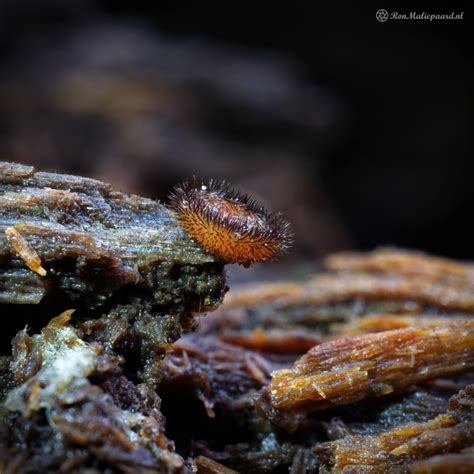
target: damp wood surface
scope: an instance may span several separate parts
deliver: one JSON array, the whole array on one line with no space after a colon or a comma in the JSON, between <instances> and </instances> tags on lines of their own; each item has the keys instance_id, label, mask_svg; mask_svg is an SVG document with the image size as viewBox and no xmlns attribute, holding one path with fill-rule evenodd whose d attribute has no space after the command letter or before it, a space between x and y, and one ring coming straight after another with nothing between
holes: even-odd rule
<instances>
[{"instance_id":1,"label":"damp wood surface","mask_svg":"<svg viewBox=\"0 0 474 474\"><path fill-rule=\"evenodd\" d=\"M268 390L272 405L279 409L295 410L299 409L318 410L336 405L343 405L376 396L381 396L402 390L410 385L434 378L471 370L474 370L474 320L432 328L407 328L374 334L342 338L316 346L295 363L292 369L275 372Z\"/></svg>"},{"instance_id":2,"label":"damp wood surface","mask_svg":"<svg viewBox=\"0 0 474 474\"><path fill-rule=\"evenodd\" d=\"M243 286L227 295L223 305L203 322L201 329L203 334L216 336L226 342L257 351L268 360L282 364L282 369L272 372L272 381L262 389L255 403L256 411L279 431L308 436L308 426L315 426L318 434L322 423L330 441L314 440L315 452L322 472L358 472L362 465L366 472L385 472L389 469L401 472L421 472L425 465L446 469L452 458L454 466L472 463L470 424L461 423L472 418L473 406L467 401L462 416L447 412L447 394L453 396L473 381L472 297L474 288L472 265L395 249L382 249L366 254L344 253L328 257L321 273L304 281L290 281ZM383 445L382 440L392 439L393 449ZM391 452L398 447L397 456Z\"/></svg>"},{"instance_id":3,"label":"damp wood surface","mask_svg":"<svg viewBox=\"0 0 474 474\"><path fill-rule=\"evenodd\" d=\"M92 179L51 173L37 172L31 167L8 163L0 163L0 302L5 303L38 303L47 294L55 291L68 293L69 297L81 298L92 305L104 300L123 285L141 285L146 278L147 269L166 262L170 267L174 265L196 265L213 264L216 260L195 243L182 229L171 211L159 202L133 195L129 196L113 190L110 185ZM34 252L35 266L44 270L31 272L31 261L24 257L27 248ZM21 239L24 245L14 244Z\"/></svg>"},{"instance_id":4,"label":"damp wood surface","mask_svg":"<svg viewBox=\"0 0 474 474\"><path fill-rule=\"evenodd\" d=\"M108 185L84 178L36 173L29 167L8 164L3 170L1 202L3 230L1 244L0 273L8 300L1 307L14 327L11 355L8 341L0 358L0 471L19 473L87 472L190 473L302 473L463 472L474 463L474 374L473 334L474 288L471 265L413 252L385 249L363 254L346 253L330 256L316 273L303 281L291 280L232 288L225 298L224 266L202 250L181 230L170 211L160 203L117 193ZM69 213L70 193L78 193L81 202L90 200L100 208L93 217L84 208ZM42 196L41 213L29 201L21 204L21 194L30 195L33 188ZM52 310L51 296L61 294L68 307L60 316ZM53 246L56 229L75 233L71 241L60 235L58 249ZM143 226L143 235L126 236L131 221ZM24 326L41 316L44 325L35 331ZM103 289L104 274L114 284ZM201 313L219 305L224 304L204 317ZM60 204L56 193L67 191ZM18 288L7 274L17 275ZM9 208L8 195L18 200ZM27 319L15 319L22 309ZM145 251L137 242L147 242Z\"/></svg>"},{"instance_id":5,"label":"damp wood surface","mask_svg":"<svg viewBox=\"0 0 474 474\"><path fill-rule=\"evenodd\" d=\"M192 470L191 464L175 452L174 444L164 436L164 418L160 410L160 399L155 390L162 377L161 359L172 343L193 326L195 314L213 309L220 304L226 291L224 265L199 247L182 229L172 211L159 202L114 191L111 185L87 178L36 171L31 167L8 163L0 163L0 309L5 319L0 358L0 472L103 472L104 467L111 472L186 472ZM68 310L56 318L58 306Z\"/></svg>"},{"instance_id":6,"label":"damp wood surface","mask_svg":"<svg viewBox=\"0 0 474 474\"><path fill-rule=\"evenodd\" d=\"M3 355L10 350L8 337L13 337L19 326L32 326L37 330L61 310L73 308L77 310L75 322L85 340L102 345L110 354L123 360L133 360L137 377L152 384L159 378L159 361L167 347L181 335L184 328L190 329L194 323L194 313L212 310L220 304L226 290L224 266L195 243L181 227L173 212L160 202L134 195L127 195L114 190L110 184L84 177L36 171L33 167L3 162L0 166L0 301L2 313L11 315L1 336Z\"/></svg>"},{"instance_id":7,"label":"damp wood surface","mask_svg":"<svg viewBox=\"0 0 474 474\"><path fill-rule=\"evenodd\" d=\"M354 335L413 326L435 326L450 322L471 320L474 309L474 266L417 253L397 250L382 249L365 254L344 253L331 256L326 259L326 266L316 275L299 282L289 280L284 282L260 283L236 288L226 296L224 303L220 308L203 322L203 331L211 334L216 333L226 340L240 340L242 344L257 347L260 342L262 350L271 334L293 342L298 339L292 335L301 334L299 352L306 352L309 348L305 341L323 342L345 335ZM348 261L344 267L346 257Z\"/></svg>"},{"instance_id":8,"label":"damp wood surface","mask_svg":"<svg viewBox=\"0 0 474 474\"><path fill-rule=\"evenodd\" d=\"M446 412L433 418L428 421L408 423L373 434L366 435L356 434L349 434L339 439L318 444L314 449L321 461L330 465L335 472L353 469L369 468L369 472L382 472L376 469L412 464L409 472L431 472L422 470L424 463L416 460L426 458L425 470L433 463L433 468L444 466L450 472L450 456L445 457L447 452L466 453L455 456L453 466L458 466L461 459L468 465L473 465L473 456L467 452L474 442L473 402L474 386L470 385L451 398ZM440 457L436 459L432 458L436 453Z\"/></svg>"}]
</instances>

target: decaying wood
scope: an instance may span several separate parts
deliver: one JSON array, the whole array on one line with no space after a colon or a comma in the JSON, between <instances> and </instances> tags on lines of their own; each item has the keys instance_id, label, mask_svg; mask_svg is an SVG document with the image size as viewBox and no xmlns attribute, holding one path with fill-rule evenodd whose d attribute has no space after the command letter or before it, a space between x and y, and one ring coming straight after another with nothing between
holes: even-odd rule
<instances>
[{"instance_id":1,"label":"decaying wood","mask_svg":"<svg viewBox=\"0 0 474 474\"><path fill-rule=\"evenodd\" d=\"M183 392L190 398L194 397L200 400L209 417L216 417L215 409L219 408L228 411L240 412L253 406L253 398L261 387L267 385L270 379L270 372L278 367L256 353L243 350L235 346L223 342L214 336L185 336L174 345L162 362L163 381L160 386L160 392L176 396Z\"/></svg>"},{"instance_id":2,"label":"decaying wood","mask_svg":"<svg viewBox=\"0 0 474 474\"><path fill-rule=\"evenodd\" d=\"M474 312L474 296L470 287L449 286L435 281L416 278L406 278L396 275L348 274L350 275L327 275L317 276L306 285L301 285L295 289L292 285L288 288L288 292L283 291L276 300L282 306L310 305L315 306L329 305L357 299L363 302L382 302L386 301L413 302L449 311L457 311ZM267 294L275 289L266 287L257 288L252 289L253 303L260 303L271 297ZM230 304L236 304L238 300L234 299Z\"/></svg>"},{"instance_id":3,"label":"decaying wood","mask_svg":"<svg viewBox=\"0 0 474 474\"><path fill-rule=\"evenodd\" d=\"M474 298L467 284L450 286L433 280L389 274L376 275L372 274L355 273L337 275L331 274L317 276L305 284L290 283L286 284L278 283L255 285L251 288L230 296L223 311L234 307L246 307L264 304L278 304L281 309L303 305L321 306L342 303L357 299L363 303L378 302L411 302L416 312L416 304L425 305L444 310L456 310L470 312L474 312Z\"/></svg>"},{"instance_id":4,"label":"decaying wood","mask_svg":"<svg viewBox=\"0 0 474 474\"><path fill-rule=\"evenodd\" d=\"M334 271L380 273L394 273L409 277L420 277L433 280L447 281L452 283L457 282L465 283L467 281L474 282L474 266L470 264L460 263L447 259L431 256L416 252L403 251L395 249L386 248L382 248L369 253L364 253L344 252L331 255L325 259L325 264L328 269Z\"/></svg>"},{"instance_id":5,"label":"decaying wood","mask_svg":"<svg viewBox=\"0 0 474 474\"><path fill-rule=\"evenodd\" d=\"M366 254L344 253L331 255L325 261L326 268L332 273L317 275L307 282L297 283L291 281L253 285L235 291L227 297L222 312L234 307L247 307L275 303L285 306L307 303L314 305L322 305L346 301L356 298L365 301L403 300L422 303L428 303L440 308L460 307L458 309L473 310L472 301L469 297L469 292L474 284L474 266L423 254L392 249L382 249Z\"/></svg>"},{"instance_id":6,"label":"decaying wood","mask_svg":"<svg viewBox=\"0 0 474 474\"><path fill-rule=\"evenodd\" d=\"M233 289L221 307L202 322L201 332L249 350L258 351L267 360L279 360L291 365L298 353L304 355L290 367L272 373L272 383L262 389L255 405L256 411L276 428L297 438L314 436L321 431L308 431L308 425L332 417L324 431L329 442L315 445L321 472L361 472L382 473L389 467L404 472L416 468L415 460L442 453L458 453L465 460L473 456L464 449L472 445L470 421L474 413L471 397L457 396L467 404L462 414L446 411L447 397L471 383L474 365L473 314L474 283L472 266L417 253L383 249L369 254L339 254L326 260L328 270L304 282L267 283ZM242 458L231 454L236 447L228 446L222 453L206 452L217 459L227 453L226 462L236 468ZM433 458L432 465L448 466L449 456L445 460Z\"/></svg>"},{"instance_id":7,"label":"decaying wood","mask_svg":"<svg viewBox=\"0 0 474 474\"><path fill-rule=\"evenodd\" d=\"M409 467L410 474L444 474L448 473L455 474L472 474L474 471L474 453L458 453L456 454L447 454L434 456L423 460L412 463Z\"/></svg>"},{"instance_id":8,"label":"decaying wood","mask_svg":"<svg viewBox=\"0 0 474 474\"><path fill-rule=\"evenodd\" d=\"M327 260L328 271L303 282L286 282L258 285L232 292L221 309L199 321L199 330L176 341L194 312L218 305L224 292L223 265L201 250L177 227L172 214L162 204L113 192L108 185L83 178L35 173L31 168L4 164L0 192L0 293L11 312L16 303L35 302L34 309L47 305L49 297L60 294L83 310L80 319L70 311L51 321L41 333L30 337L24 329L14 338L14 355L0 362L4 409L10 413L0 425L0 471L34 464L41 473L50 468L68 470L103 467L132 472L278 472L399 472L420 472L472 465L474 438L474 334L474 286L471 266L413 253L383 250L366 255L340 255Z\"/></svg>"},{"instance_id":9,"label":"decaying wood","mask_svg":"<svg viewBox=\"0 0 474 474\"><path fill-rule=\"evenodd\" d=\"M346 336L386 331L410 327L433 327L447 325L447 324L471 321L471 317L466 315L451 315L447 316L423 314L421 315L408 315L386 314L375 315L375 314L360 317L346 323L333 326L332 331L341 336Z\"/></svg>"},{"instance_id":10,"label":"decaying wood","mask_svg":"<svg viewBox=\"0 0 474 474\"><path fill-rule=\"evenodd\" d=\"M425 422L404 424L373 435L346 435L336 440L319 444L313 450L322 464L329 465L335 473L342 470L359 469L369 466L369 472L379 472L376 468L393 469L397 466L413 466L409 472L431 472L421 470L424 463L414 463L414 460L430 457L435 453L458 452L474 444L474 433L473 412L465 407L459 408L455 398L468 399L472 402L473 386L452 398L452 403L447 411L431 420ZM449 466L449 456L448 458L427 460L426 467L439 465ZM473 456L466 453L462 458L469 464L472 464Z\"/></svg>"},{"instance_id":11,"label":"decaying wood","mask_svg":"<svg viewBox=\"0 0 474 474\"><path fill-rule=\"evenodd\" d=\"M386 432L377 437L355 436L343 438L317 447L314 451L324 463L330 464L336 472L347 466L372 466L377 465L385 466L403 464L408 459L413 459L427 457L435 453L443 452L445 448L456 452L474 443L474 423L456 422L449 418L446 422L440 416L438 420L422 424L415 424L397 428Z\"/></svg>"},{"instance_id":12,"label":"decaying wood","mask_svg":"<svg viewBox=\"0 0 474 474\"><path fill-rule=\"evenodd\" d=\"M288 410L319 410L337 405L344 405L371 397L384 395L402 390L412 384L438 377L474 369L474 321L467 322L432 328L408 328L373 334L338 339L316 346L294 364L294 368L275 372L268 390L270 401L274 408Z\"/></svg>"},{"instance_id":13,"label":"decaying wood","mask_svg":"<svg viewBox=\"0 0 474 474\"><path fill-rule=\"evenodd\" d=\"M327 268L334 271L320 273L305 281L298 283L293 281L259 284L234 288L218 311L206 319L203 324L203 333L214 334L226 341L265 352L291 352L303 354L313 345L345 335L354 335L413 326L435 326L453 322L461 322L471 318L474 311L474 266L412 252L383 249L369 254L337 254L326 259Z\"/></svg>"},{"instance_id":14,"label":"decaying wood","mask_svg":"<svg viewBox=\"0 0 474 474\"><path fill-rule=\"evenodd\" d=\"M237 474L237 471L229 468L211 459L204 456L198 456L194 461L198 474Z\"/></svg>"},{"instance_id":15,"label":"decaying wood","mask_svg":"<svg viewBox=\"0 0 474 474\"><path fill-rule=\"evenodd\" d=\"M224 265L205 252L183 231L173 213L160 202L114 191L110 185L88 178L35 171L32 167L0 162L0 303L5 322L1 336L0 388L3 398L0 425L0 471L21 472L33 464L35 472L86 470L99 467L126 472L181 472L186 469L184 459L176 453L163 434L164 421L159 408L159 400L154 390L161 378L160 363L166 349L194 324L194 314L216 308L226 291ZM78 309L68 325L71 312L62 313L61 324L51 318L55 307ZM28 336L25 327L42 335ZM13 355L9 355L13 335Z\"/></svg>"},{"instance_id":16,"label":"decaying wood","mask_svg":"<svg viewBox=\"0 0 474 474\"><path fill-rule=\"evenodd\" d=\"M25 263L28 268L41 276L45 276L47 273L45 269L41 265L41 260L37 253L29 246L27 241L21 234L17 227L9 227L5 229L5 235L13 250Z\"/></svg>"},{"instance_id":17,"label":"decaying wood","mask_svg":"<svg viewBox=\"0 0 474 474\"><path fill-rule=\"evenodd\" d=\"M0 163L0 303L39 303L46 294L67 293L68 298L95 305L126 285L147 286L147 276L152 268L165 264L170 268L174 265L214 265L215 259L200 248L181 228L170 210L158 202L136 196L128 196L114 191L110 185L92 179L66 175L38 172L31 167L8 163Z\"/></svg>"},{"instance_id":18,"label":"decaying wood","mask_svg":"<svg viewBox=\"0 0 474 474\"><path fill-rule=\"evenodd\" d=\"M103 472L105 466L112 472L136 472L157 473L167 472L181 474L185 471L185 461L173 451L173 446L164 435L164 419L160 411L160 401L154 392L143 385L139 387L125 377L122 370L113 359L103 354L99 346L89 344L79 337L81 333L70 325L71 310L55 318L38 334L29 336L25 330L20 331L13 342L14 350L11 367L16 383L1 403L2 417L0 428L0 471L5 472Z\"/></svg>"},{"instance_id":19,"label":"decaying wood","mask_svg":"<svg viewBox=\"0 0 474 474\"><path fill-rule=\"evenodd\" d=\"M315 331L305 331L302 329L263 329L260 325L252 330L247 330L243 331L233 330L224 331L220 336L223 341L240 346L264 352L275 353L301 353L326 340L325 336Z\"/></svg>"}]
</instances>

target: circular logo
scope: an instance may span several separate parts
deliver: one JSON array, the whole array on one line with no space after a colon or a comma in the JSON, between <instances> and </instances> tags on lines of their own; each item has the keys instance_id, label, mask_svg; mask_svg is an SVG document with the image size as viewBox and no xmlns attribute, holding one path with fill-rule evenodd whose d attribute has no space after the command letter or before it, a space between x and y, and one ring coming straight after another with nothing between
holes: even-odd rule
<instances>
[{"instance_id":1,"label":"circular logo","mask_svg":"<svg viewBox=\"0 0 474 474\"><path fill-rule=\"evenodd\" d=\"M376 13L376 19L380 22L384 22L388 20L389 16L389 14L387 10L383 9L379 9Z\"/></svg>"}]
</instances>

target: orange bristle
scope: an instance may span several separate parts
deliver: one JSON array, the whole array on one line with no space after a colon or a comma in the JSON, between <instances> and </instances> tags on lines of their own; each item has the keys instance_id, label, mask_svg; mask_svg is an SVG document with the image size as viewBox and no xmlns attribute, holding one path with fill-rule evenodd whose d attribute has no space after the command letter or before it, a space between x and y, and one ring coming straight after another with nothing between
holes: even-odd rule
<instances>
[{"instance_id":1,"label":"orange bristle","mask_svg":"<svg viewBox=\"0 0 474 474\"><path fill-rule=\"evenodd\" d=\"M171 205L176 212L179 220L184 229L201 245L208 251L227 263L238 263L247 266L255 262L266 260L284 253L291 244L292 234L289 223L282 219L279 214L268 214L260 204L232 188L224 181L210 180L206 185L194 179L176 187L171 196Z\"/></svg>"}]
</instances>

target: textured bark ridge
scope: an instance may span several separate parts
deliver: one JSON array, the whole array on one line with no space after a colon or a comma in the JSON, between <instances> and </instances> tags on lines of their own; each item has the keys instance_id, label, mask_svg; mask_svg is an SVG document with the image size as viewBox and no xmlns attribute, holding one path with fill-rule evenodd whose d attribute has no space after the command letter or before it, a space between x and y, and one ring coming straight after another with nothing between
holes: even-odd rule
<instances>
[{"instance_id":1,"label":"textured bark ridge","mask_svg":"<svg viewBox=\"0 0 474 474\"><path fill-rule=\"evenodd\" d=\"M73 176L39 172L30 167L0 162L0 303L38 303L48 294L66 294L69 300L80 300L82 305L92 307L103 302L124 285L149 286L155 269L164 266L173 267L194 266L199 269L208 268L218 269L219 265L183 231L171 211L158 202L113 191L110 185L91 179ZM35 258L40 260L45 272L41 275L29 268ZM208 299L201 304L209 306L219 298Z\"/></svg>"},{"instance_id":2,"label":"textured bark ridge","mask_svg":"<svg viewBox=\"0 0 474 474\"><path fill-rule=\"evenodd\" d=\"M223 265L202 249L183 231L172 212L159 202L137 196L130 196L114 191L110 185L88 178L49 173L37 172L31 167L8 163L0 163L0 298L2 313L15 315L14 332L27 324L39 327L61 310L72 308L77 310L74 320L88 341L100 343L111 354L126 358L133 353L133 367L139 378L153 384L159 378L157 360L168 346L181 335L182 329L193 327L193 313L213 309L221 302L225 291Z\"/></svg>"}]
</instances>

